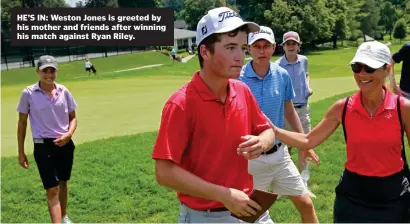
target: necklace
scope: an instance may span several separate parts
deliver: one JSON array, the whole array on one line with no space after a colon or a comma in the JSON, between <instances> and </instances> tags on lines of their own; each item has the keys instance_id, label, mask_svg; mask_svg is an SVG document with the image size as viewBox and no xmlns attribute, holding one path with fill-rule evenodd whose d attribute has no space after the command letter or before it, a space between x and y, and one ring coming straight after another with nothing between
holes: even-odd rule
<instances>
[{"instance_id":1,"label":"necklace","mask_svg":"<svg viewBox=\"0 0 410 224\"><path fill-rule=\"evenodd\" d=\"M374 113L377 111L381 104L380 104L374 112L370 112L372 111L363 103L364 106L368 113L369 113L371 119L372 118L373 118Z\"/></svg>"},{"instance_id":2,"label":"necklace","mask_svg":"<svg viewBox=\"0 0 410 224\"><path fill-rule=\"evenodd\" d=\"M372 117L373 119L373 115L378 111L379 107L383 104L385 96L383 96L383 99L376 108L377 109L372 112L364 103L363 100L362 96L361 99L362 105L364 106L366 110L369 114L371 119Z\"/></svg>"}]
</instances>

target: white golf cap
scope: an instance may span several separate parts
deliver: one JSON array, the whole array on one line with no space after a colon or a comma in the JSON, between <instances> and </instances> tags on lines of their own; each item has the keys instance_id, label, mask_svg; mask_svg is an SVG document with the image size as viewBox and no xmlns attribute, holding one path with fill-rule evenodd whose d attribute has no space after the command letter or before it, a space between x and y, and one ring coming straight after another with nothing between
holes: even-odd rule
<instances>
[{"instance_id":1,"label":"white golf cap","mask_svg":"<svg viewBox=\"0 0 410 224\"><path fill-rule=\"evenodd\" d=\"M234 30L246 24L251 32L255 32L259 30L259 25L255 24L257 23L243 21L239 14L231 9L226 7L220 7L208 11L206 15L201 18L197 25L196 38L196 42L197 46L207 37L215 33L226 33Z\"/></svg>"},{"instance_id":2,"label":"white golf cap","mask_svg":"<svg viewBox=\"0 0 410 224\"><path fill-rule=\"evenodd\" d=\"M250 33L248 36L248 44L250 45L254 43L256 41L262 39L264 39L268 41L272 44L275 44L275 39L274 34L271 28L264 26L260 26L260 30L255 32Z\"/></svg>"},{"instance_id":3,"label":"white golf cap","mask_svg":"<svg viewBox=\"0 0 410 224\"><path fill-rule=\"evenodd\" d=\"M384 44L377 41L372 41L370 42L365 42L360 45L353 59L350 63L351 64L358 63L356 62L361 63L366 65L372 68L376 69L381 67L385 64L390 64L391 53L389 48Z\"/></svg>"}]
</instances>

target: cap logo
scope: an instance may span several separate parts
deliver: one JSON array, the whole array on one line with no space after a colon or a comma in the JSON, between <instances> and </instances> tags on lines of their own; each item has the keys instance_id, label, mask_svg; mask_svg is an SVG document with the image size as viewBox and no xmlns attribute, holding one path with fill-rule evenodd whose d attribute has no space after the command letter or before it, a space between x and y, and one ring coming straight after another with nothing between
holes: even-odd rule
<instances>
[{"instance_id":1,"label":"cap logo","mask_svg":"<svg viewBox=\"0 0 410 224\"><path fill-rule=\"evenodd\" d=\"M289 34L285 34L285 39L291 38L295 38L298 39L297 36L292 33L287 33Z\"/></svg>"},{"instance_id":2,"label":"cap logo","mask_svg":"<svg viewBox=\"0 0 410 224\"><path fill-rule=\"evenodd\" d=\"M205 26L201 28L202 34L203 35L205 35L207 32L207 27Z\"/></svg>"},{"instance_id":3,"label":"cap logo","mask_svg":"<svg viewBox=\"0 0 410 224\"><path fill-rule=\"evenodd\" d=\"M219 13L218 18L219 18L218 22L222 22L226 19L233 17L236 17L241 18L239 14L234 11L226 11Z\"/></svg>"},{"instance_id":4,"label":"cap logo","mask_svg":"<svg viewBox=\"0 0 410 224\"><path fill-rule=\"evenodd\" d=\"M258 34L261 33L265 33L271 35L272 35L272 33L266 30L261 29L261 30L258 31L251 34L251 37L253 37Z\"/></svg>"},{"instance_id":5,"label":"cap logo","mask_svg":"<svg viewBox=\"0 0 410 224\"><path fill-rule=\"evenodd\" d=\"M50 59L46 59L47 63L48 62L52 61Z\"/></svg>"},{"instance_id":6,"label":"cap logo","mask_svg":"<svg viewBox=\"0 0 410 224\"><path fill-rule=\"evenodd\" d=\"M360 52L366 52L373 53L371 49L371 46L369 45L367 45L366 48L364 48L360 49Z\"/></svg>"}]
</instances>

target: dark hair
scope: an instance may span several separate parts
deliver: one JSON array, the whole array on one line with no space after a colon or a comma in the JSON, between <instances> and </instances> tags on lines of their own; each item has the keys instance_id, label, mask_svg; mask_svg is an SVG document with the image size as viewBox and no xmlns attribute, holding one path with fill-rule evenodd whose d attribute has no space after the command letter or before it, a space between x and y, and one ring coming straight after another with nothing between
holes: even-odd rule
<instances>
[{"instance_id":1,"label":"dark hair","mask_svg":"<svg viewBox=\"0 0 410 224\"><path fill-rule=\"evenodd\" d=\"M225 34L226 34L230 37L234 37L238 35L239 32L244 31L245 31L247 35L250 31L249 32L249 27L246 25L244 25L232 31L225 33L216 33L212 34L204 39L198 46L197 48L198 52L198 57L201 69L202 67L203 69L203 59L200 53L200 49L201 45L205 45L205 46L210 52L212 55L214 52L214 44L221 41L221 36Z\"/></svg>"}]
</instances>

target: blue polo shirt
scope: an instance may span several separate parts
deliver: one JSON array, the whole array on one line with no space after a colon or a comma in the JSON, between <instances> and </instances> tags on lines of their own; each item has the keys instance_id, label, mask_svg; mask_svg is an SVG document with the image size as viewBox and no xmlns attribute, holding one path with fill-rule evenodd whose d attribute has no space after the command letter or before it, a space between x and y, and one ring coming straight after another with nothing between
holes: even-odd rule
<instances>
[{"instance_id":1,"label":"blue polo shirt","mask_svg":"<svg viewBox=\"0 0 410 224\"><path fill-rule=\"evenodd\" d=\"M296 96L293 100L294 105L306 104L308 102L308 98L309 92L307 80L308 72L308 61L306 57L302 55L297 55L297 60L292 63L287 61L285 56L280 57L278 60L274 61L287 71L291 78Z\"/></svg>"},{"instance_id":2,"label":"blue polo shirt","mask_svg":"<svg viewBox=\"0 0 410 224\"><path fill-rule=\"evenodd\" d=\"M284 125L284 103L287 101L292 100L295 96L292 84L292 81L287 71L279 66L279 65L272 62L270 64L270 68L267 75L262 79L253 69L251 65L252 60L242 67L239 79L248 86L256 99L260 108L263 112L271 121L274 125L282 129ZM276 144L279 143L276 139Z\"/></svg>"}]
</instances>

